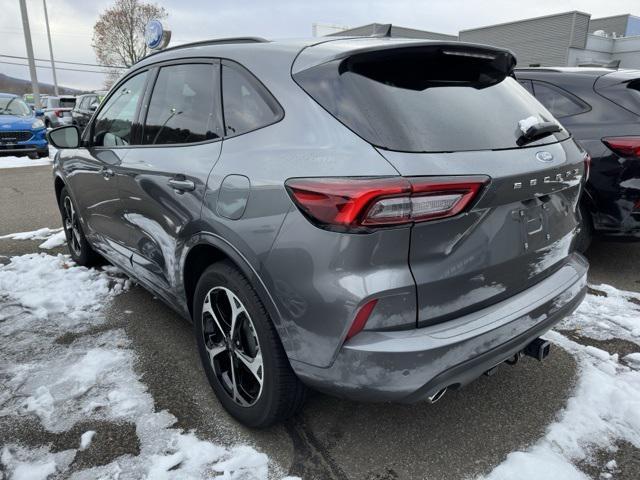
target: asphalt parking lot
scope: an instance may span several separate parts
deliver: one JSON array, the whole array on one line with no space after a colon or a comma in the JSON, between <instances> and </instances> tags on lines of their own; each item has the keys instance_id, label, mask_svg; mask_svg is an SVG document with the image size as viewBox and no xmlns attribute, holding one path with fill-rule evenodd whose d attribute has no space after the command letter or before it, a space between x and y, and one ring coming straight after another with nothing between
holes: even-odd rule
<instances>
[{"instance_id":1,"label":"asphalt parking lot","mask_svg":"<svg viewBox=\"0 0 640 480\"><path fill-rule=\"evenodd\" d=\"M200 365L190 326L165 305L138 286L115 298L107 313L108 322L99 329L125 328L138 357L137 370L155 400L157 410L167 410L178 418L178 427L196 431L200 437L225 445L246 443L268 454L284 474L300 476L305 479L340 479L469 478L488 472L511 452L531 445L542 435L570 394L576 378L576 365L572 356L559 348L553 349L550 357L541 364L527 358L514 367L502 366L496 375L482 378L462 390L449 393L437 404L400 405L355 403L317 394L311 395L302 414L283 425L260 431L253 431L240 426L225 413L210 390ZM50 167L38 167L0 170L0 235L60 225L54 198ZM595 284L606 283L625 290L640 291L640 245L596 241L588 254L591 264L590 282ZM85 465L98 465L126 453L136 454L138 447L133 425L106 423L91 426L98 434L95 447L81 458ZM72 435L45 433L40 425L25 418L19 421L0 419L0 438L10 438L30 446L52 443L62 450ZM0 240L0 256L8 257L38 251L38 241ZM638 450L627 446L620 454L638 459ZM587 474L594 474L585 466Z\"/></svg>"}]
</instances>

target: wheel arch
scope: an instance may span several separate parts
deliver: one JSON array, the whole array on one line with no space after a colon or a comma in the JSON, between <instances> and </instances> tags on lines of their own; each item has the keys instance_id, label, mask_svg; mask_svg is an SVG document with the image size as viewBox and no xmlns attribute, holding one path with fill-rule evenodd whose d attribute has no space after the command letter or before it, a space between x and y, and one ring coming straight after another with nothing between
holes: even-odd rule
<instances>
[{"instance_id":1,"label":"wheel arch","mask_svg":"<svg viewBox=\"0 0 640 480\"><path fill-rule=\"evenodd\" d=\"M55 175L54 186L57 204L58 203L59 205L60 201L60 197L62 189L66 186L65 182L64 181L60 175Z\"/></svg>"},{"instance_id":2,"label":"wheel arch","mask_svg":"<svg viewBox=\"0 0 640 480\"><path fill-rule=\"evenodd\" d=\"M253 287L268 313L279 335L285 351L289 351L288 344L288 336L281 320L281 316L272 297L258 272L244 255L223 238L213 233L201 232L193 237L185 246L182 263L182 280L185 298L190 317L193 321L193 297L198 280L206 268L218 261L229 261L245 275Z\"/></svg>"}]
</instances>

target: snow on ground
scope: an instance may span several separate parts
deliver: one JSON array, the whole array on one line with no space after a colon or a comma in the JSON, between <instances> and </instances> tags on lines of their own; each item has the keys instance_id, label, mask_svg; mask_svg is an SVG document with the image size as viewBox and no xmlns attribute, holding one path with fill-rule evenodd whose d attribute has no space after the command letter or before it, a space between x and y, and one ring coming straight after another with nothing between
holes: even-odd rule
<instances>
[{"instance_id":1,"label":"snow on ground","mask_svg":"<svg viewBox=\"0 0 640 480\"><path fill-rule=\"evenodd\" d=\"M46 227L34 231L14 233L0 236L0 239L25 240L46 240L38 246L44 249L52 249L64 245L66 242L65 234L62 228L51 229L51 228Z\"/></svg>"},{"instance_id":2,"label":"snow on ground","mask_svg":"<svg viewBox=\"0 0 640 480\"><path fill-rule=\"evenodd\" d=\"M123 329L113 329L94 334L91 330L107 321L101 312L112 297L129 288L129 280L120 275L114 267L97 270L76 266L68 256L40 253L13 257L8 265L0 266L0 376L0 417L17 418L27 416L37 418L45 429L52 432L67 431L79 422L88 420L127 421L135 424L140 446L139 456L123 455L109 464L72 473L71 479L119 478L188 479L211 478L238 479L267 479L269 457L245 445L227 448L199 439L195 433L172 428L176 418L166 411L156 412L153 399L134 370L135 355ZM31 449L2 438L4 445L0 445L2 469L13 479L44 479L53 474L65 476L80 448L90 449L93 432L89 431L78 438L78 448L53 453L47 445ZM73 337L71 343L55 341L62 335Z\"/></svg>"},{"instance_id":3,"label":"snow on ground","mask_svg":"<svg viewBox=\"0 0 640 480\"><path fill-rule=\"evenodd\" d=\"M40 166L47 165L51 165L53 159L57 150L53 147L49 146L49 158L30 159L28 156L0 156L0 169L7 168L16 168Z\"/></svg>"},{"instance_id":4,"label":"snow on ground","mask_svg":"<svg viewBox=\"0 0 640 480\"><path fill-rule=\"evenodd\" d=\"M574 355L578 361L579 377L574 393L556 421L548 427L545 436L537 443L525 451L514 452L508 455L507 459L487 476L486 480L501 480L555 478L566 480L589 478L573 465L577 462L589 459L594 449L609 449L613 456L616 441L626 441L640 449L640 353L632 353L622 359L603 350L574 342L558 332L552 331L546 336L554 343ZM572 330L581 335L596 339L620 338L640 345L640 295L632 292L621 291L606 285L592 287L593 294L589 294L577 311L559 326L559 330ZM610 478L616 467L615 460L607 463L603 478Z\"/></svg>"},{"instance_id":5,"label":"snow on ground","mask_svg":"<svg viewBox=\"0 0 640 480\"><path fill-rule=\"evenodd\" d=\"M7 168L13 168L30 167L48 165L52 163L50 158L31 159L26 156L17 157L13 156L5 156L7 157L0 156L0 169Z\"/></svg>"}]
</instances>

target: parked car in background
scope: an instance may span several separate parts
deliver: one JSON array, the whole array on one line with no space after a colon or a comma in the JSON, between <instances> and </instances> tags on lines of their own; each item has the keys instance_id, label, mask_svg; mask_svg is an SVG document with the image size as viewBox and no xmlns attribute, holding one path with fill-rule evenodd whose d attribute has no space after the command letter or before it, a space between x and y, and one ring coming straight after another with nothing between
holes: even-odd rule
<instances>
[{"instance_id":1,"label":"parked car in background","mask_svg":"<svg viewBox=\"0 0 640 480\"><path fill-rule=\"evenodd\" d=\"M72 115L72 124L84 129L105 96L107 92L98 92L94 93L77 96L76 98L76 103L71 113Z\"/></svg>"},{"instance_id":2,"label":"parked car in background","mask_svg":"<svg viewBox=\"0 0 640 480\"><path fill-rule=\"evenodd\" d=\"M63 125L70 125L72 122L72 111L76 102L76 98L72 96L62 96L58 97L54 96L48 96L44 105L44 122L47 128L52 128Z\"/></svg>"},{"instance_id":3,"label":"parked car in background","mask_svg":"<svg viewBox=\"0 0 640 480\"><path fill-rule=\"evenodd\" d=\"M294 414L302 406L306 386L362 401L436 402L448 388L459 388L505 361L517 362L522 352L542 360L550 345L539 337L578 306L586 292L587 261L573 249L579 218L577 207L585 173L585 153L551 114L511 77L516 60L509 51L471 44L386 38L273 41L245 38L183 45L151 54L131 68L105 98L83 133L77 126L60 127L47 135L59 150L54 161L55 190L71 255L79 265L89 265L105 256L192 321L203 368L222 405L243 424L262 427Z\"/></svg>"},{"instance_id":4,"label":"parked car in background","mask_svg":"<svg viewBox=\"0 0 640 480\"><path fill-rule=\"evenodd\" d=\"M0 155L27 155L31 158L48 157L48 143L45 137L46 130L43 121L35 116L34 112L21 97L13 94L0 93Z\"/></svg>"},{"instance_id":5,"label":"parked car in background","mask_svg":"<svg viewBox=\"0 0 640 480\"><path fill-rule=\"evenodd\" d=\"M583 227L579 237L579 249L585 251L593 234L622 239L640 240L640 70L617 70L584 67L580 68L529 68L516 70L516 77L572 134L591 156L591 170L585 192L580 203L583 219Z\"/></svg>"}]
</instances>

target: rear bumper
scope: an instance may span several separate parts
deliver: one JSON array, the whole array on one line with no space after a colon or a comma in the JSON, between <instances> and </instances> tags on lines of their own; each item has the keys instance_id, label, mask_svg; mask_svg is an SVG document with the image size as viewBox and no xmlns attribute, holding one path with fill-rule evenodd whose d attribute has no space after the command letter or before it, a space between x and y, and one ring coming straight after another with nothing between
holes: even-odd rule
<instances>
[{"instance_id":1,"label":"rear bumper","mask_svg":"<svg viewBox=\"0 0 640 480\"><path fill-rule=\"evenodd\" d=\"M557 272L529 289L495 305L448 322L412 330L379 332L367 331L361 332L343 347L329 368L319 368L297 361L292 361L292 366L301 379L310 386L328 393L360 401L418 402L425 399L445 387L456 388L466 384L523 349L527 344L547 331L566 316L575 310L585 296L588 264L580 254L573 254Z\"/></svg>"}]
</instances>

